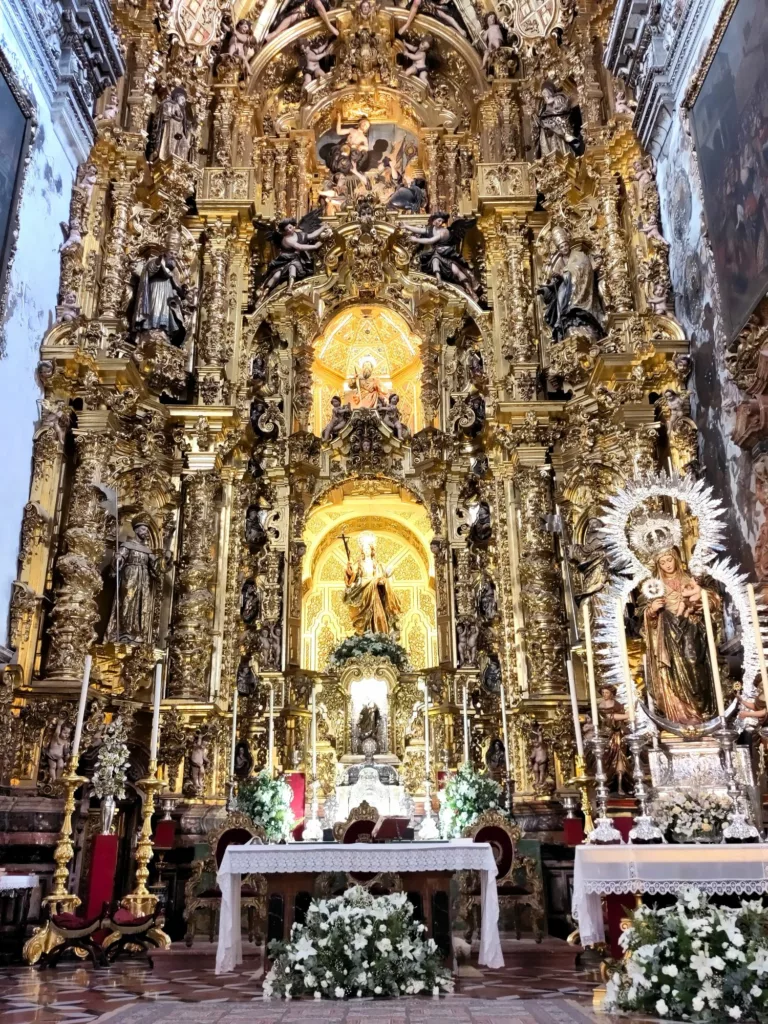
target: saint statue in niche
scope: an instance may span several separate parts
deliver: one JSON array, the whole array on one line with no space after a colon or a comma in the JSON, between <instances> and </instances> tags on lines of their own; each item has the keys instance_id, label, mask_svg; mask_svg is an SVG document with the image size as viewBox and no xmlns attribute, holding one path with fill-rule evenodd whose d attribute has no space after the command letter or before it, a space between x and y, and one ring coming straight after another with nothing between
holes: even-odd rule
<instances>
[{"instance_id":1,"label":"saint statue in niche","mask_svg":"<svg viewBox=\"0 0 768 1024\"><path fill-rule=\"evenodd\" d=\"M579 331L599 339L605 336L603 304L599 293L597 273L589 254L574 244L566 230L559 226L553 229L552 237L556 250L548 266L549 278L536 290L543 300L545 321L551 329L553 341L560 342L575 331Z\"/></svg>"},{"instance_id":2,"label":"saint statue in niche","mask_svg":"<svg viewBox=\"0 0 768 1024\"><path fill-rule=\"evenodd\" d=\"M356 563L352 563L347 546L348 561L345 572L345 585L344 602L349 606L352 622L357 634L373 633L398 635L398 617L401 611L400 603L390 581L391 572L379 563L376 553L376 537L366 532L359 537L359 556Z\"/></svg>"},{"instance_id":3,"label":"saint statue in niche","mask_svg":"<svg viewBox=\"0 0 768 1024\"><path fill-rule=\"evenodd\" d=\"M658 515L638 522L631 530L630 545L641 560L653 570L653 576L642 583L636 603L640 632L645 641L646 661L646 687L656 711L671 722L686 725L697 725L717 714L702 606L702 586L687 570L680 550L681 528L679 521L667 515ZM710 607L715 613L721 605L719 594L707 588Z\"/></svg>"},{"instance_id":4,"label":"saint statue in niche","mask_svg":"<svg viewBox=\"0 0 768 1024\"><path fill-rule=\"evenodd\" d=\"M356 369L349 386L348 402L352 409L361 408L375 409L380 402L388 402L388 396L382 385L380 379L373 374L373 367L368 361L362 365L362 372Z\"/></svg>"},{"instance_id":5,"label":"saint statue in niche","mask_svg":"<svg viewBox=\"0 0 768 1024\"><path fill-rule=\"evenodd\" d=\"M148 526L139 522L133 522L134 537L120 543L115 560L115 568L117 579L117 589L106 634L107 641L135 643L151 642L154 622L154 600L166 570L166 562L164 557L155 553L151 548L152 536Z\"/></svg>"}]
</instances>

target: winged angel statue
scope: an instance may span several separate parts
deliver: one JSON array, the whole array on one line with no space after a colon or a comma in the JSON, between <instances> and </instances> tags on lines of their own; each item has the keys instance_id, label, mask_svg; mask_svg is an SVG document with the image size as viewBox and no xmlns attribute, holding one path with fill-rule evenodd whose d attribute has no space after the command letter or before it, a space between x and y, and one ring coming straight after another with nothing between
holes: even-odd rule
<instances>
[{"instance_id":1,"label":"winged angel statue","mask_svg":"<svg viewBox=\"0 0 768 1024\"><path fill-rule=\"evenodd\" d=\"M280 221L272 239L279 252L269 263L262 283L256 293L257 302L263 300L282 284L287 282L287 295L292 294L295 283L313 275L315 271L315 266L313 253L320 248L323 241L332 237L332 230L320 223L320 211L316 209L309 212L297 224L297 218L286 218Z\"/></svg>"},{"instance_id":2,"label":"winged angel statue","mask_svg":"<svg viewBox=\"0 0 768 1024\"><path fill-rule=\"evenodd\" d=\"M466 232L476 224L476 218L461 218L450 221L450 214L443 212L435 212L429 217L426 228L420 228L405 224L401 225L411 236L413 241L418 245L424 246L424 250L420 255L420 265L422 272L435 278L439 287L446 282L457 286L465 291L474 301L479 301L480 284L474 275L469 265L462 255L462 246Z\"/></svg>"}]
</instances>

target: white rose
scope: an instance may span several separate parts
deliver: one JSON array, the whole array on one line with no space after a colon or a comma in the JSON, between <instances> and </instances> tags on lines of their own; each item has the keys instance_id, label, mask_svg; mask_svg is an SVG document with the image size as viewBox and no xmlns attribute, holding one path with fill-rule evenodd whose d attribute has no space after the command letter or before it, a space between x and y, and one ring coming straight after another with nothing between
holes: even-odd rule
<instances>
[{"instance_id":1,"label":"white rose","mask_svg":"<svg viewBox=\"0 0 768 1024\"><path fill-rule=\"evenodd\" d=\"M678 974L678 967L673 964L662 966L662 973L667 975L670 977L676 977Z\"/></svg>"},{"instance_id":2,"label":"white rose","mask_svg":"<svg viewBox=\"0 0 768 1024\"><path fill-rule=\"evenodd\" d=\"M667 984L665 984L661 986L661 990L662 994L668 994L670 991L670 986Z\"/></svg>"},{"instance_id":3,"label":"white rose","mask_svg":"<svg viewBox=\"0 0 768 1024\"><path fill-rule=\"evenodd\" d=\"M344 989L340 987L335 987L334 994L337 999L341 999L344 998L345 993Z\"/></svg>"},{"instance_id":4,"label":"white rose","mask_svg":"<svg viewBox=\"0 0 768 1024\"><path fill-rule=\"evenodd\" d=\"M380 995L382 991L381 986L376 985L374 989L374 994L378 995L379 993Z\"/></svg>"},{"instance_id":5,"label":"white rose","mask_svg":"<svg viewBox=\"0 0 768 1024\"><path fill-rule=\"evenodd\" d=\"M695 996L692 1001L692 1009L696 1012L700 1012L704 1007L704 1000L699 996Z\"/></svg>"},{"instance_id":6,"label":"white rose","mask_svg":"<svg viewBox=\"0 0 768 1024\"><path fill-rule=\"evenodd\" d=\"M656 1001L655 1007L657 1012L660 1016L665 1016L668 1012L668 1007L666 1003L662 998Z\"/></svg>"},{"instance_id":7,"label":"white rose","mask_svg":"<svg viewBox=\"0 0 768 1024\"><path fill-rule=\"evenodd\" d=\"M762 989L755 985L751 988L750 993L754 998L759 998L762 994Z\"/></svg>"},{"instance_id":8,"label":"white rose","mask_svg":"<svg viewBox=\"0 0 768 1024\"><path fill-rule=\"evenodd\" d=\"M322 998L320 991L315 990L314 995L314 999L319 1000Z\"/></svg>"},{"instance_id":9,"label":"white rose","mask_svg":"<svg viewBox=\"0 0 768 1024\"><path fill-rule=\"evenodd\" d=\"M728 1014L734 1019L737 1020L743 1015L741 1009L737 1006L732 1006L727 1009Z\"/></svg>"}]
</instances>

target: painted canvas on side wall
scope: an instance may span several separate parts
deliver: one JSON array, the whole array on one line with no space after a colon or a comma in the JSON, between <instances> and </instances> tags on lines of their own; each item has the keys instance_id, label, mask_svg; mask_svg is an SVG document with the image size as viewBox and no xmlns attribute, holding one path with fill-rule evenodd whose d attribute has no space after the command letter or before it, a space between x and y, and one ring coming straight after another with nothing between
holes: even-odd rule
<instances>
[{"instance_id":1,"label":"painted canvas on side wall","mask_svg":"<svg viewBox=\"0 0 768 1024\"><path fill-rule=\"evenodd\" d=\"M705 214L713 248L724 319L731 338L738 332L768 289L768 3L764 0L738 0L692 108L691 117L703 188Z\"/></svg>"},{"instance_id":2,"label":"painted canvas on side wall","mask_svg":"<svg viewBox=\"0 0 768 1024\"><path fill-rule=\"evenodd\" d=\"M13 238L24 167L24 162L31 135L31 109L28 102L15 85L10 68L0 54L0 321L4 314L4 302L13 251Z\"/></svg>"}]
</instances>

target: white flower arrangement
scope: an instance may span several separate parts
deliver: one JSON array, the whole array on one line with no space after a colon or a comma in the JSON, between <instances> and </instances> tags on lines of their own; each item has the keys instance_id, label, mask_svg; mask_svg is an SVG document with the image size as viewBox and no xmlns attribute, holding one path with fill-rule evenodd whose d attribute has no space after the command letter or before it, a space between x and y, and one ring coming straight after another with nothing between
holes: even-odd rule
<instances>
[{"instance_id":1,"label":"white flower arrangement","mask_svg":"<svg viewBox=\"0 0 768 1024\"><path fill-rule=\"evenodd\" d=\"M93 774L91 779L95 795L100 799L110 797L116 800L124 800L126 793L125 786L130 759L125 728L122 718L117 716L107 728L104 740L98 751Z\"/></svg>"},{"instance_id":2,"label":"white flower arrangement","mask_svg":"<svg viewBox=\"0 0 768 1024\"><path fill-rule=\"evenodd\" d=\"M425 926L412 920L412 907L404 893L375 897L362 887L353 887L339 897L311 902L304 925L294 924L290 943L271 942L269 950L274 962L264 982L263 991L266 1000L275 995L288 999L304 996L332 999L369 996L398 996L428 993L436 995L453 991L453 980L434 941L424 937Z\"/></svg>"},{"instance_id":3,"label":"white flower arrangement","mask_svg":"<svg viewBox=\"0 0 768 1024\"><path fill-rule=\"evenodd\" d=\"M255 824L263 828L270 842L278 842L287 838L294 823L294 818L291 808L292 790L283 777L273 778L268 771L264 770L255 776L239 783L236 800L237 808L248 815Z\"/></svg>"},{"instance_id":4,"label":"white flower arrangement","mask_svg":"<svg viewBox=\"0 0 768 1024\"><path fill-rule=\"evenodd\" d=\"M471 826L485 811L499 809L501 790L499 784L489 776L478 773L467 763L461 765L455 773L449 777L445 787L439 794L441 805L439 816L441 833L447 838L461 837L467 827Z\"/></svg>"},{"instance_id":5,"label":"white flower arrangement","mask_svg":"<svg viewBox=\"0 0 768 1024\"><path fill-rule=\"evenodd\" d=\"M620 941L627 955L607 982L605 1011L624 1010L637 1014L649 1014L666 1019L723 1022L745 1019L761 1021L768 1019L768 912L760 901L743 901L737 909L713 906L700 890L691 886L680 893L675 907L656 910L643 906L634 911L631 925L622 935Z\"/></svg>"},{"instance_id":6,"label":"white flower arrangement","mask_svg":"<svg viewBox=\"0 0 768 1024\"><path fill-rule=\"evenodd\" d=\"M718 841L733 809L733 802L729 796L702 790L657 797L652 806L652 814L660 828L665 832L668 839L679 842Z\"/></svg>"}]
</instances>

